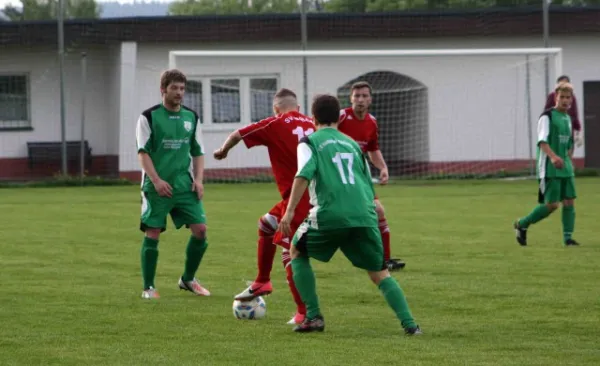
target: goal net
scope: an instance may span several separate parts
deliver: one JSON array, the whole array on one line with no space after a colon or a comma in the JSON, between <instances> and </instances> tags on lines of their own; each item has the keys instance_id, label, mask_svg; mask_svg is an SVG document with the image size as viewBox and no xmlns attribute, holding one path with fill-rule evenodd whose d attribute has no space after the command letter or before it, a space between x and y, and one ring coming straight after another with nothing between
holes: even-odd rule
<instances>
[{"instance_id":1,"label":"goal net","mask_svg":"<svg viewBox=\"0 0 600 366\"><path fill-rule=\"evenodd\" d=\"M300 98L302 111L309 111L312 98L317 94L328 93L338 96L343 107L350 107L350 86L357 81L368 81L373 88L370 112L377 120L379 128L379 145L393 179L439 179L495 176L532 175L534 171L536 123L545 106L547 79L551 88L561 71L561 48L540 49L394 50L286 51L218 51L174 50L169 52L169 66L182 70L189 79L184 103L198 112L202 120L206 150L210 153L221 145L229 133L246 124L256 122L271 115L271 99L278 88L285 87L294 90ZM219 181L243 181L271 178L268 154L265 148L246 149L241 143L225 161L215 161L209 153L206 162L206 179ZM374 178L379 172L373 166Z\"/></svg>"}]
</instances>

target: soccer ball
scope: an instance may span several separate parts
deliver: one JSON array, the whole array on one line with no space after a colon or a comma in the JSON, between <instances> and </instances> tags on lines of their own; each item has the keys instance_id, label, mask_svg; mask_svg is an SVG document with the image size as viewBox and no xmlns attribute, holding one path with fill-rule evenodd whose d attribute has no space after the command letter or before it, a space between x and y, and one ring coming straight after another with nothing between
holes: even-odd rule
<instances>
[{"instance_id":1,"label":"soccer ball","mask_svg":"<svg viewBox=\"0 0 600 366\"><path fill-rule=\"evenodd\" d=\"M258 296L251 300L247 301L243 301L235 300L232 307L233 314L237 319L254 320L258 320L264 318L266 314L266 303L262 297Z\"/></svg>"}]
</instances>

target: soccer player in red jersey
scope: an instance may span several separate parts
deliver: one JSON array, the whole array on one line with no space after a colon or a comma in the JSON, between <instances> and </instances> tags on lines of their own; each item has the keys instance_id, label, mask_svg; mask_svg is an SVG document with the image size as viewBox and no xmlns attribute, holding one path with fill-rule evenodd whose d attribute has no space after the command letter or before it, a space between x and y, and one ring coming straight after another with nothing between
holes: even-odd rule
<instances>
[{"instance_id":1,"label":"soccer player in red jersey","mask_svg":"<svg viewBox=\"0 0 600 366\"><path fill-rule=\"evenodd\" d=\"M372 89L369 83L362 81L354 83L351 87L351 100L352 106L340 111L340 118L338 129L355 140L360 146L363 152L368 154L369 158L375 167L380 170L379 184L387 184L389 177L389 172L385 161L379 148L378 139L378 128L376 118L368 112L370 106L372 102ZM390 232L386 218L384 208L377 196L375 196L376 211L378 215L379 223L379 229L381 233L384 249L384 258L387 269L391 271L398 270L404 268L405 263L399 259L391 258Z\"/></svg>"},{"instance_id":2,"label":"soccer player in red jersey","mask_svg":"<svg viewBox=\"0 0 600 366\"><path fill-rule=\"evenodd\" d=\"M272 169L282 200L278 203L267 213L260 218L258 224L258 274L255 280L247 289L234 297L238 300L248 300L258 296L267 295L273 291L270 276L276 251L278 245L282 247L282 261L287 274L287 280L297 306L297 312L288 324L299 324L303 322L306 315L306 308L294 284L289 250L291 238L285 237L277 230L279 222L285 213L292 186L297 169L297 145L302 138L314 132L316 128L311 118L299 113L296 94L288 89L280 89L275 95L273 101L274 116L246 126L233 132L219 149L214 152L215 159L220 160L226 158L229 150L242 140L248 149L257 146L267 146ZM308 215L310 205L307 192L303 197L292 223L292 235Z\"/></svg>"}]
</instances>

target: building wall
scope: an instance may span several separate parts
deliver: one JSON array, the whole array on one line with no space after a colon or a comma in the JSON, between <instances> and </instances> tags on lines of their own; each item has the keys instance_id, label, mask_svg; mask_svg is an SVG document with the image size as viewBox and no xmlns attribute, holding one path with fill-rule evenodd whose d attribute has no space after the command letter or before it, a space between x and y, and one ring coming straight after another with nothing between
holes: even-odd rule
<instances>
[{"instance_id":1,"label":"building wall","mask_svg":"<svg viewBox=\"0 0 600 366\"><path fill-rule=\"evenodd\" d=\"M321 57L308 59L308 89L310 97L319 92L335 93L337 88L350 79L370 71L382 70L393 71L415 78L428 87L429 125L429 160L435 162L454 162L529 159L535 152L529 133L535 136L536 122L545 100L544 59L540 56L530 56L527 63L524 56L473 56L437 57L381 57L340 59ZM302 94L302 64L299 58L260 57L247 59L209 57L205 59L195 58L178 58L177 66L190 75L227 75L277 73L283 86L289 87ZM168 65L168 51L172 49L222 50L259 49L295 49L295 44L266 44L262 45L216 44L203 45L187 44L140 44L138 50L138 70L137 81L140 86L140 109L158 101L157 80L162 69ZM540 47L539 38L491 38L482 37L457 39L421 39L385 41L359 40L332 43L312 42L311 49L408 49ZM582 95L582 81L600 78L600 70L593 61L600 53L594 46L596 37L553 37L553 46L564 48L563 71L571 76L578 95ZM265 151L247 151L243 148L236 150L227 162L218 162L208 156L206 168L219 168L269 166ZM207 151L215 150L235 126L215 128L204 126ZM527 114L527 76L529 71L531 114ZM135 152L130 152L132 165L123 166L122 170L136 169ZM551 87L555 80L554 62L550 61ZM576 157L583 157L583 148L576 151ZM418 126L414 126L414 135L419 137ZM393 136L381 136L390 139L400 138Z\"/></svg>"},{"instance_id":2,"label":"building wall","mask_svg":"<svg viewBox=\"0 0 600 366\"><path fill-rule=\"evenodd\" d=\"M335 93L338 87L352 78L370 71L382 70L393 71L417 79L428 88L429 125L428 132L429 160L435 162L454 162L528 159L532 153L529 126L534 136L536 120L545 100L543 59L532 55L529 64L531 115L526 115L526 70L524 57L506 56L454 57L434 57L394 58L390 57L337 59L320 57L308 59L308 98L319 92ZM121 46L85 47L88 54L88 80L86 94L86 138L90 141L94 155L111 156L119 155L118 171L139 171L135 148L135 118L144 109L160 101L159 75L168 65L168 51L172 49L231 49L297 49L297 44L184 44L142 43L137 46L133 79L136 85L129 89L123 87L124 60ZM26 141L60 141L59 73L56 52L52 49L29 49L25 51L14 48L0 52L0 72L22 71L30 73L32 131L0 131L0 171L7 172L6 158L17 159L27 157ZM302 59L260 57L246 60L216 58L179 60L178 67L192 76L255 74L278 74L281 86L290 87L302 95ZM412 49L541 47L540 37L504 38L475 37L458 39L356 40L310 43L311 49ZM596 61L600 55L596 36L553 37L552 46L564 48L563 72L570 75L580 100L580 115L583 115L582 88L584 80L600 80L600 71ZM71 48L66 61L67 139L79 139L81 89L79 48ZM263 148L247 150L240 145L225 162L214 161L208 153L206 164L207 169L250 167L269 167L268 156ZM243 125L211 126L204 120L205 150L210 153L218 147L230 132ZM99 163L116 170L116 164L103 161ZM400 136L381 136L381 138L402 140ZM419 140L418 126L414 126L413 135ZM576 157L583 157L581 148L576 151ZM551 70L551 84L556 74Z\"/></svg>"},{"instance_id":3,"label":"building wall","mask_svg":"<svg viewBox=\"0 0 600 366\"><path fill-rule=\"evenodd\" d=\"M59 164L46 168L42 166L33 171L27 167L27 142L50 141L61 141L60 96L60 80L58 58L55 50L40 48L24 51L17 49L4 49L0 54L0 73L26 72L29 76L31 130L17 131L0 131L0 174L0 178L6 178L12 175L23 177L52 174L59 171ZM92 149L92 154L99 157L95 164L97 168L104 168L109 164L105 157L117 154L117 149L109 137L109 132L115 125L112 121L113 117L111 87L116 81L110 74L114 64L106 47L87 48L87 80L85 94L86 101L85 136ZM82 95L80 50L73 48L65 58L65 112L66 135L67 140L80 140L81 132L81 115Z\"/></svg>"}]
</instances>

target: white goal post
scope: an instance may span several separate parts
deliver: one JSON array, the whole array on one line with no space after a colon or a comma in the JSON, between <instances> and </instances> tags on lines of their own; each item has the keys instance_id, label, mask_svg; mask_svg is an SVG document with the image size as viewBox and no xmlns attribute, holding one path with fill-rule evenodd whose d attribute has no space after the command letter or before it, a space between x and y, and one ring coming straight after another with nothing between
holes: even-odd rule
<instances>
[{"instance_id":1,"label":"white goal post","mask_svg":"<svg viewBox=\"0 0 600 366\"><path fill-rule=\"evenodd\" d=\"M466 56L511 55L555 55L555 70L559 75L562 71L562 48L495 48L491 49L426 49L404 50L306 50L241 50L237 51L219 50L173 50L169 51L169 68L173 68L177 67L176 57L292 57L368 57L377 56L400 57L420 57L427 56L431 57L442 56Z\"/></svg>"},{"instance_id":2,"label":"white goal post","mask_svg":"<svg viewBox=\"0 0 600 366\"><path fill-rule=\"evenodd\" d=\"M487 175L518 170L520 174L533 173L535 153L535 129L537 118L543 109L548 90L563 71L563 54L561 48L475 48L471 49L426 49L260 50L170 50L168 56L168 67L179 69L196 83L196 98L191 104L200 111L208 151L216 147L227 134L245 124L258 121L253 109L270 110L265 94L260 96L268 87L256 86L255 79L275 78L277 87L290 88L305 99L301 108L308 112L308 98L320 93L337 94L344 107L349 105L349 85L356 80L367 80L373 87L373 112L380 126L380 146L393 177L410 177ZM207 170L231 170L227 177L245 176L246 172L269 167L265 153L241 152L226 162L207 161ZM266 104L259 108L256 103Z\"/></svg>"}]
</instances>

